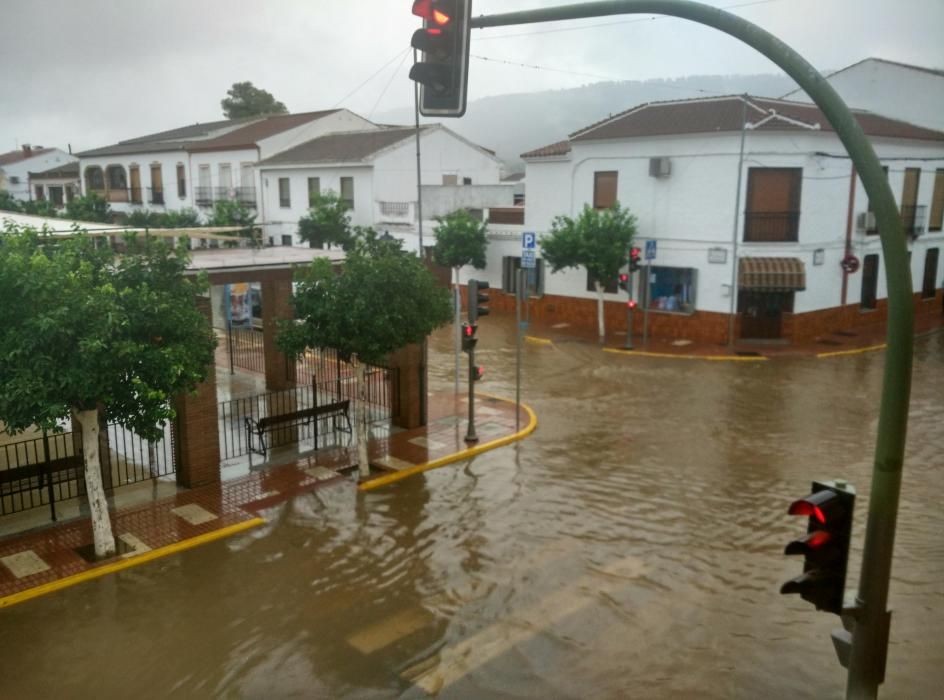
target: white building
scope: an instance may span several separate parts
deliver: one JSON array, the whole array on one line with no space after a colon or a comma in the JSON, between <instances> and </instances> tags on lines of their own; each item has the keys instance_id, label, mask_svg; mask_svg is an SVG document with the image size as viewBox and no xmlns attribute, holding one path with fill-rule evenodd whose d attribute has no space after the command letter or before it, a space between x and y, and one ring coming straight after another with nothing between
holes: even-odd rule
<instances>
[{"instance_id":1,"label":"white building","mask_svg":"<svg viewBox=\"0 0 944 700\"><path fill-rule=\"evenodd\" d=\"M944 70L910 65L878 58L868 58L825 76L828 82L850 106L871 111L888 117L944 132ZM806 93L799 89L785 95L782 99L811 102Z\"/></svg>"},{"instance_id":2,"label":"white building","mask_svg":"<svg viewBox=\"0 0 944 700\"><path fill-rule=\"evenodd\" d=\"M76 157L58 148L45 148L38 146L25 145L19 150L0 154L0 189L6 190L17 199L24 201L40 197L34 197L30 187L29 180L30 172L39 172L61 167L77 161Z\"/></svg>"},{"instance_id":3,"label":"white building","mask_svg":"<svg viewBox=\"0 0 944 700\"><path fill-rule=\"evenodd\" d=\"M655 246L650 270L634 277L635 295L647 313L635 313L634 333L642 333L644 318L649 336L726 343L732 312L737 339L779 339L805 342L840 329L883 321L886 294L880 242L863 188L840 141L818 109L809 104L734 96L644 104L573 133L569 139L524 154L528 186L525 225L497 232L489 251L488 275L493 287L514 291L513 271L520 263L520 231L548 232L556 215L576 216L584 206L607 207L618 201L638 217L639 247ZM944 134L863 112L855 113L885 166L907 230L917 309L940 314L944 203ZM540 260L531 284L534 319L592 326L595 322L595 293L585 269L548 274ZM626 298L611 280L606 322L610 329L626 330ZM511 306L513 297L493 296L495 307Z\"/></svg>"},{"instance_id":4,"label":"white building","mask_svg":"<svg viewBox=\"0 0 944 700\"><path fill-rule=\"evenodd\" d=\"M417 216L416 159L416 133L413 127L376 127L370 130L328 134L286 150L259 163L262 185L261 208L265 234L271 244L293 245L302 243L297 235L298 220L307 214L313 196L332 190L349 203L352 225L371 226L406 241L408 248L416 249ZM500 182L501 162L493 153L471 143L441 125L428 125L421 128L422 199L425 245L433 243L434 218L461 208L486 210L491 207L510 207L513 203L513 184Z\"/></svg>"},{"instance_id":5,"label":"white building","mask_svg":"<svg viewBox=\"0 0 944 700\"><path fill-rule=\"evenodd\" d=\"M377 128L372 123L343 108L306 113L253 117L193 125L123 141L111 146L86 151L79 154L84 194L96 193L104 197L116 212L128 212L144 208L160 212L188 208L197 208L205 218L218 200L237 200L258 209L256 162L326 133Z\"/></svg>"},{"instance_id":6,"label":"white building","mask_svg":"<svg viewBox=\"0 0 944 700\"><path fill-rule=\"evenodd\" d=\"M36 172L31 170L28 174L29 191L32 199L48 201L59 210L81 192L79 163L77 159L64 164Z\"/></svg>"}]
</instances>

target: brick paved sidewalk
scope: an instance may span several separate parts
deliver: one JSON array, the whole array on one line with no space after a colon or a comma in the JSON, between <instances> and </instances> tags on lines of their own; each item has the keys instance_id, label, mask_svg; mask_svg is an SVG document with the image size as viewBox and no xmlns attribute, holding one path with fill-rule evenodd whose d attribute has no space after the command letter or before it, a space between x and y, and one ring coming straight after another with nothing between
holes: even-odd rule
<instances>
[{"instance_id":1,"label":"brick paved sidewalk","mask_svg":"<svg viewBox=\"0 0 944 700\"><path fill-rule=\"evenodd\" d=\"M352 446L310 453L288 464L259 466L248 475L216 484L178 492L173 496L137 506L111 510L112 524L119 550L118 556L103 562L91 562L92 534L90 519L83 518L31 532L0 539L0 608L162 556L261 524L260 512L314 489L346 483L353 489L357 471L350 468L356 461L356 449ZM456 401L451 393L430 397L428 426L401 431L371 442L369 450L374 477L434 463L464 460L472 456L465 441L468 405L464 398ZM488 442L515 439L515 403L481 395L476 401L476 425L480 447L489 448ZM529 427L530 415L522 408L520 426Z\"/></svg>"}]
</instances>

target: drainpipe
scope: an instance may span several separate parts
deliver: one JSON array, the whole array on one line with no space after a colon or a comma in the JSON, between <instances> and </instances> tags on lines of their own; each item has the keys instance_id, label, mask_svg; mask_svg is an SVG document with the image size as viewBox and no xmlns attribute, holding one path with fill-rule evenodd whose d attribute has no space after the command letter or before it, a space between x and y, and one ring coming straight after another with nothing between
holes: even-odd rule
<instances>
[{"instance_id":1,"label":"drainpipe","mask_svg":"<svg viewBox=\"0 0 944 700\"><path fill-rule=\"evenodd\" d=\"M856 182L856 170L854 165L851 165L849 194L848 201L847 217L844 256L849 256L852 252L852 230L854 211L855 192ZM841 307L845 307L847 300L848 278L850 273L843 267L841 294Z\"/></svg>"},{"instance_id":2,"label":"drainpipe","mask_svg":"<svg viewBox=\"0 0 944 700\"><path fill-rule=\"evenodd\" d=\"M728 328L728 345L733 348L735 340L734 333L737 293L738 261L737 255L739 228L740 207L743 172L744 152L746 129L746 115L748 94L743 94L742 99L742 121L739 152L737 181L732 241L732 267L730 293L731 298Z\"/></svg>"}]
</instances>

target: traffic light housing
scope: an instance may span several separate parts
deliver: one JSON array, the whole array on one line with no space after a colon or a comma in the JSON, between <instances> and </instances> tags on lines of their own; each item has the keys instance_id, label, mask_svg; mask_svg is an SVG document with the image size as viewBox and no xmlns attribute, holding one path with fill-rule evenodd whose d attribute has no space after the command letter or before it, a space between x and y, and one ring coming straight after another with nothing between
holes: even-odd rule
<instances>
[{"instance_id":1,"label":"traffic light housing","mask_svg":"<svg viewBox=\"0 0 944 700\"><path fill-rule=\"evenodd\" d=\"M463 323L461 328L462 338L461 348L462 347L462 352L471 353L477 343L476 331L477 333L477 326L469 323Z\"/></svg>"},{"instance_id":2,"label":"traffic light housing","mask_svg":"<svg viewBox=\"0 0 944 700\"><path fill-rule=\"evenodd\" d=\"M635 272L639 270L641 265L641 249L634 247L630 251L630 259L629 266L630 272Z\"/></svg>"},{"instance_id":3,"label":"traffic light housing","mask_svg":"<svg viewBox=\"0 0 944 700\"><path fill-rule=\"evenodd\" d=\"M471 0L415 0L412 7L412 13L424 19L423 28L416 30L411 41L411 46L423 54L411 69L409 77L420 84L419 112L425 116L460 117L465 113L466 103L470 31Z\"/></svg>"},{"instance_id":4,"label":"traffic light housing","mask_svg":"<svg viewBox=\"0 0 944 700\"><path fill-rule=\"evenodd\" d=\"M489 301L489 295L484 292L490 288L489 282L471 279L468 283L468 319L470 324L475 325L479 317L489 315L490 309L486 305Z\"/></svg>"},{"instance_id":5,"label":"traffic light housing","mask_svg":"<svg viewBox=\"0 0 944 700\"><path fill-rule=\"evenodd\" d=\"M484 375L484 367L480 366L473 367L472 378L473 381L478 381L482 379Z\"/></svg>"},{"instance_id":6,"label":"traffic light housing","mask_svg":"<svg viewBox=\"0 0 944 700\"><path fill-rule=\"evenodd\" d=\"M782 585L781 594L799 593L803 599L814 604L816 609L838 614L842 613L855 498L854 490L820 482L813 482L811 495L791 503L788 511L790 515L808 515L808 525L806 537L792 541L785 548L785 555L804 555L804 573Z\"/></svg>"},{"instance_id":7,"label":"traffic light housing","mask_svg":"<svg viewBox=\"0 0 944 700\"><path fill-rule=\"evenodd\" d=\"M627 292L629 291L629 275L626 273L620 273L618 277L618 285L620 290Z\"/></svg>"}]
</instances>

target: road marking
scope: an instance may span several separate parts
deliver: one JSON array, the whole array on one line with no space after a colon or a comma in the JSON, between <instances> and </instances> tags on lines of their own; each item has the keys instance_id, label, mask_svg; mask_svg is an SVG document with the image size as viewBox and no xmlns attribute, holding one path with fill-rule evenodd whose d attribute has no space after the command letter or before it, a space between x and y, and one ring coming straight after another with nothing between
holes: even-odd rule
<instances>
[{"instance_id":1,"label":"road marking","mask_svg":"<svg viewBox=\"0 0 944 700\"><path fill-rule=\"evenodd\" d=\"M660 358L694 360L719 361L742 362L751 362L766 361L769 359L764 356L745 356L723 355L700 355L686 354L664 353L634 350L627 350L615 348L603 348L603 352L609 352L623 355Z\"/></svg>"},{"instance_id":2,"label":"road marking","mask_svg":"<svg viewBox=\"0 0 944 700\"><path fill-rule=\"evenodd\" d=\"M424 608L411 608L399 612L383 620L347 637L347 642L363 654L368 655L397 641L428 625L434 618L432 614Z\"/></svg>"},{"instance_id":3,"label":"road marking","mask_svg":"<svg viewBox=\"0 0 944 700\"><path fill-rule=\"evenodd\" d=\"M841 356L845 356L881 350L886 348L886 344L881 344L848 350L819 353L816 356L817 359Z\"/></svg>"},{"instance_id":4,"label":"road marking","mask_svg":"<svg viewBox=\"0 0 944 700\"><path fill-rule=\"evenodd\" d=\"M490 661L504 654L517 645L537 635L544 629L583 609L592 603L595 595L616 589L628 581L640 578L648 569L641 559L630 556L599 569L593 568L567 588L556 591L534 604L515 611L515 619L503 619L452 646L441 650L439 662L435 668L413 675L416 669L410 669L400 676L430 694L436 694ZM543 627L536 627L534 621L540 621Z\"/></svg>"},{"instance_id":5,"label":"road marking","mask_svg":"<svg viewBox=\"0 0 944 700\"><path fill-rule=\"evenodd\" d=\"M550 345L554 344L552 340L533 336L527 336L527 335L523 338L527 341L538 344Z\"/></svg>"}]
</instances>

